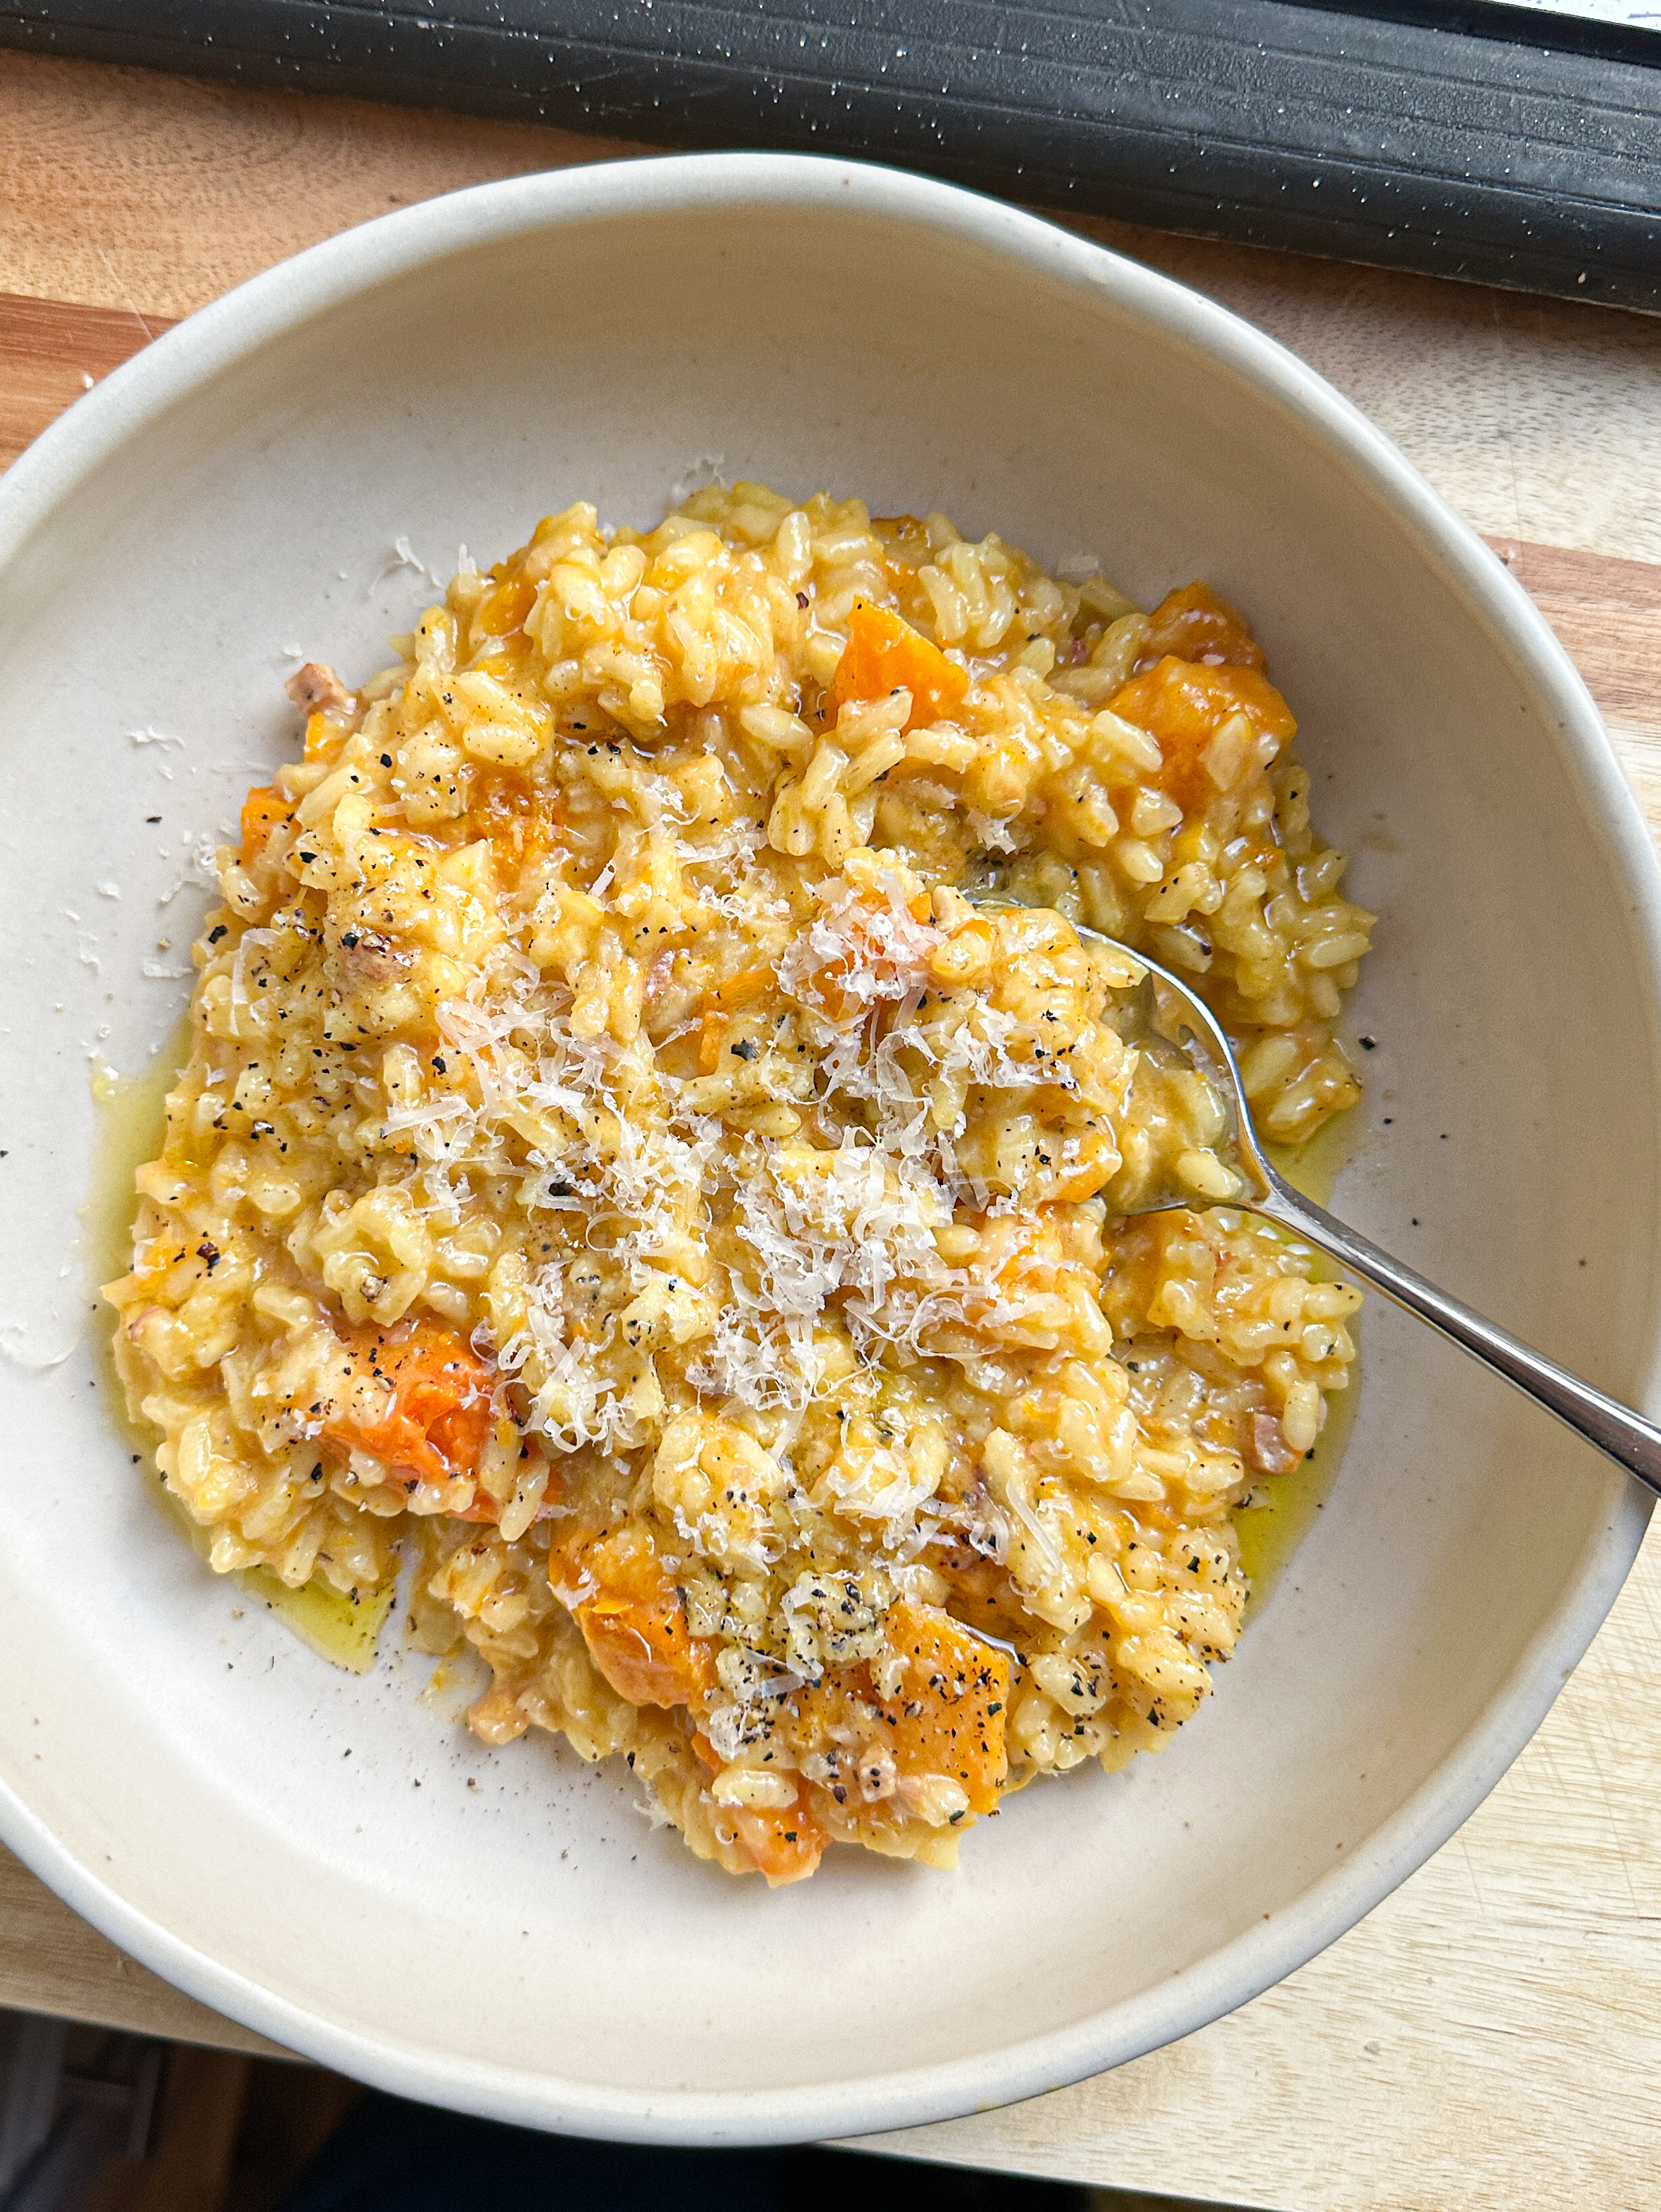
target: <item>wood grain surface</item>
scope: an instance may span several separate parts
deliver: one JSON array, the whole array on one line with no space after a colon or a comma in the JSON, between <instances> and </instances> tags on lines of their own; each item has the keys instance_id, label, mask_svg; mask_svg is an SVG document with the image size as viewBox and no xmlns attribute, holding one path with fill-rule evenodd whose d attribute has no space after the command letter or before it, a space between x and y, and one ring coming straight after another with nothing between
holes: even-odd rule
<instances>
[{"instance_id":1,"label":"wood grain surface","mask_svg":"<svg viewBox=\"0 0 1661 2212\"><path fill-rule=\"evenodd\" d=\"M34 1878L11 1854L0 1848L0 2005L154 2034L176 2040L272 2054L275 2045L202 2006L149 1972L106 1941Z\"/></svg>"},{"instance_id":2,"label":"wood grain surface","mask_svg":"<svg viewBox=\"0 0 1661 2212\"><path fill-rule=\"evenodd\" d=\"M1073 2177L1155 2196L1289 2212L1652 2212L1661 2206L1661 1538L1656 1531L1601 1634L1530 1747L1457 1838L1360 1926L1273 1991L1185 2040L1091 2082L1000 2112L881 2140L880 2147L936 2160ZM1220 299L1291 345L1361 404L1506 559L1581 667L1658 833L1661 813L1661 321L1093 224L1081 227ZM392 206L491 177L629 150L523 127L265 94L8 54L0 60L0 463L161 326L289 252ZM134 1966L0 1853L0 2001L245 2049L266 2048Z\"/></svg>"}]
</instances>

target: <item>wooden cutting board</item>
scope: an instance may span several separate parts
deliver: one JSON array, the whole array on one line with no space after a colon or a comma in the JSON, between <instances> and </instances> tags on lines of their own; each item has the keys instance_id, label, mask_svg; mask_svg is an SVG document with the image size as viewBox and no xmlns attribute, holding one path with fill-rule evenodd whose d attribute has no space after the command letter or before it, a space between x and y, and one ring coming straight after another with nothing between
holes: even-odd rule
<instances>
[{"instance_id":1,"label":"wooden cutting board","mask_svg":"<svg viewBox=\"0 0 1661 2212\"><path fill-rule=\"evenodd\" d=\"M1661 2196L1661 1538L1653 1534L1597 1641L1530 1748L1459 1835L1361 1925L1286 1982L1223 2021L1104 2077L1011 2109L883 2140L908 2155L1080 2179L1170 2197L1293 2212L1654 2212ZM1371 412L1512 567L1581 668L1656 830L1661 824L1661 322L1092 223L1079 227L1207 290L1296 349ZM486 178L630 151L528 128L266 94L9 55L0 57L0 465L167 324L284 254L386 208ZM265 2047L125 1960L0 1852L0 2002L251 2049Z\"/></svg>"}]
</instances>

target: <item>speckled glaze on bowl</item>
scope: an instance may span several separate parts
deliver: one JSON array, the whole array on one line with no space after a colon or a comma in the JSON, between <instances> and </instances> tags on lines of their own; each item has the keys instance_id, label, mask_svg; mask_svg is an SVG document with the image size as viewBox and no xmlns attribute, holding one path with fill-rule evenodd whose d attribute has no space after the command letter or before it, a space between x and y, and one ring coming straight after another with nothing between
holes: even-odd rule
<instances>
[{"instance_id":1,"label":"speckled glaze on bowl","mask_svg":"<svg viewBox=\"0 0 1661 2212\"><path fill-rule=\"evenodd\" d=\"M1033 1789L969 1838L955 1877L836 1854L814 1881L776 1895L715 1875L640 1816L626 1783L538 1740L491 1754L467 1740L409 1656L360 1680L330 1671L234 1585L210 1578L154 1508L97 1388L76 1210L94 1176L88 1049L134 1067L176 1018L197 893L168 893L186 839L219 830L261 766L293 742L280 688L291 645L365 675L422 602L397 540L443 574L461 538L492 557L575 496L643 522L700 466L996 528L1054 566L1087 553L1143 599L1199 574L1246 606L1304 727L1323 826L1353 852L1355 893L1384 916L1355 1013L1369 1036L1370 1128L1336 1198L1365 1230L1609 1388L1657 1409L1658 884L1650 845L1581 685L1521 591L1370 425L1298 361L1205 300L1037 220L932 183L828 161L721 155L589 167L490 185L391 216L300 256L186 321L78 404L0 483L1 823L0 1378L6 1541L0 1555L0 1835L66 1899L129 1952L208 2003L311 2057L407 2094L561 2130L693 2143L887 2130L1023 2096L1110 2066L1213 2019L1290 1971L1349 1926L1451 1834L1528 1739L1619 1588L1646 1517L1637 1490L1423 1330L1372 1306L1360 1416L1329 1504L1202 1712L1159 1759Z\"/></svg>"}]
</instances>

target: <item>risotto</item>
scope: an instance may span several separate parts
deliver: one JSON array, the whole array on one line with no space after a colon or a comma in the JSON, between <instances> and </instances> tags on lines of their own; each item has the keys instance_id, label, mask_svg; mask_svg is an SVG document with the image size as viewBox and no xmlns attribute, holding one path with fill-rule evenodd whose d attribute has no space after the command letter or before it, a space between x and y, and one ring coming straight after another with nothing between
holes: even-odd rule
<instances>
[{"instance_id":1,"label":"risotto","mask_svg":"<svg viewBox=\"0 0 1661 2212\"><path fill-rule=\"evenodd\" d=\"M1311 1254L1235 1207L1216 1097L1175 1054L1130 1042L1117 1004L1135 967L1075 930L1082 923L1189 972L1229 1030L1263 1132L1297 1143L1359 1094L1332 1028L1373 919L1340 895L1344 858L1316 839L1289 714L1241 617L1198 583L1142 613L1100 578L1064 585L996 537L746 484L701 493L648 534L571 507L488 573L465 566L386 670L355 692L313 663L289 687L307 714L303 756L250 795L195 957L192 1044L158 1158L140 1170L131 1272L107 1288L130 1407L158 1432L157 1471L222 1572L258 1566L368 1602L413 1561L412 1632L433 1653L472 1646L491 1674L469 1718L489 1744L551 1729L588 1760L622 1756L697 1855L782 1883L811 1873L832 1840L950 1865L960 1832L1031 1778L1159 1747L1197 1707L1238 1637L1245 1592L1231 1510L1310 1451L1351 1361L1354 1290L1317 1278ZM1136 1218L1139 1199L1170 1186L1193 1207Z\"/></svg>"}]
</instances>

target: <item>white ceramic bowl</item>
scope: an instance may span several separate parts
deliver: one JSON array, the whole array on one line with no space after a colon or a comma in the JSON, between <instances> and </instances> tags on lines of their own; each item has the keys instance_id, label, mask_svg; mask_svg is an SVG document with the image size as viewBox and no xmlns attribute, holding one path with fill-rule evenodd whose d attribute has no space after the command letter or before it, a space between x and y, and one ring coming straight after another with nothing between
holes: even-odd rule
<instances>
[{"instance_id":1,"label":"white ceramic bowl","mask_svg":"<svg viewBox=\"0 0 1661 2212\"><path fill-rule=\"evenodd\" d=\"M52 1886L125 1949L207 2002L312 2057L411 2095L571 2130L694 2142L892 2129L1065 2083L1185 2033L1267 1986L1345 1929L1451 1834L1526 1741L1609 1607L1645 1525L1636 1488L1419 1328L1372 1307L1360 1418L1331 1502L1202 1713L1161 1759L1035 1788L969 1838L956 1876L835 1853L815 1881L777 1895L709 1871L637 1814L629 1787L539 1740L489 1753L429 1700L409 1657L362 1681L332 1672L190 1554L154 1507L95 1388L76 1210L93 1176L88 1047L131 1067L177 1015L190 893L161 908L185 835L219 830L259 766L293 743L280 686L290 644L367 674L425 589L394 541L447 573L459 539L493 556L573 497L645 521L698 465L996 528L1053 564L1087 550L1143 599L1199 574L1247 607L1303 725L1323 825L1354 853L1354 889L1384 916L1360 999L1372 1127L1339 1201L1366 1231L1614 1391L1652 1401L1658 1278L1658 882L1647 839L1579 682L1520 591L1372 428L1296 360L1203 299L1019 212L923 181L825 161L727 155L593 167L494 185L392 216L306 253L187 321L77 405L0 483L3 1100L0 1103L4 1542L0 1550L0 1833Z\"/></svg>"}]
</instances>

